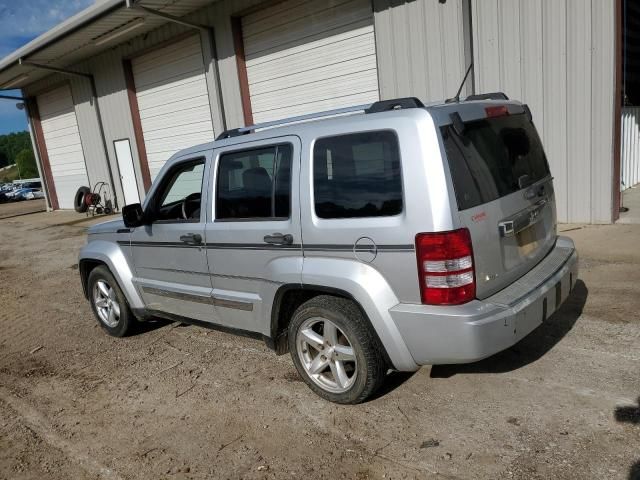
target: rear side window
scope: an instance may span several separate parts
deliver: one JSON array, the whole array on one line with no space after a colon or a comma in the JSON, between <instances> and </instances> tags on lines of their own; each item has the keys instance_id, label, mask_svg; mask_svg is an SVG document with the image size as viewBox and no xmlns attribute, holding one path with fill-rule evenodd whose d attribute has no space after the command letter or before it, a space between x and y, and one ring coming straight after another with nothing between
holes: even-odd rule
<instances>
[{"instance_id":1,"label":"rear side window","mask_svg":"<svg viewBox=\"0 0 640 480\"><path fill-rule=\"evenodd\" d=\"M216 203L216 218L225 220L244 219L289 218L290 212L292 147L289 143L268 147L230 153L221 155L219 162Z\"/></svg>"},{"instance_id":2,"label":"rear side window","mask_svg":"<svg viewBox=\"0 0 640 480\"><path fill-rule=\"evenodd\" d=\"M450 168L459 210L465 210L497 199L515 192L544 178L550 174L546 157L535 128L526 115L521 114L486 119L465 123L464 133L460 136L451 125L442 127L441 132Z\"/></svg>"},{"instance_id":3,"label":"rear side window","mask_svg":"<svg viewBox=\"0 0 640 480\"><path fill-rule=\"evenodd\" d=\"M390 216L399 214L402 210L402 189L399 148L396 135L389 131L376 131L321 138L315 142L313 157L315 211L318 217L327 219Z\"/></svg>"}]
</instances>

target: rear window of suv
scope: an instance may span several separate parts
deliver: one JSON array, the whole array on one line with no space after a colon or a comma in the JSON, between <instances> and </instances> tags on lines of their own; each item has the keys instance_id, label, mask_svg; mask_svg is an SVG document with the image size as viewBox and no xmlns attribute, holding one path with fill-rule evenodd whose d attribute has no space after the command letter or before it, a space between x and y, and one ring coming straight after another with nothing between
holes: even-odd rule
<instances>
[{"instance_id":1,"label":"rear window of suv","mask_svg":"<svg viewBox=\"0 0 640 480\"><path fill-rule=\"evenodd\" d=\"M465 123L462 135L458 134L451 124L440 128L449 164L459 210L465 210L492 201L510 194L541 180L550 174L546 157L540 140L533 124L525 114L518 114L484 119Z\"/></svg>"},{"instance_id":2,"label":"rear window of suv","mask_svg":"<svg viewBox=\"0 0 640 480\"><path fill-rule=\"evenodd\" d=\"M396 215L402 212L402 192L399 147L395 133L385 130L350 134L322 138L315 141L313 159L315 211L318 217L327 219L375 217Z\"/></svg>"}]
</instances>

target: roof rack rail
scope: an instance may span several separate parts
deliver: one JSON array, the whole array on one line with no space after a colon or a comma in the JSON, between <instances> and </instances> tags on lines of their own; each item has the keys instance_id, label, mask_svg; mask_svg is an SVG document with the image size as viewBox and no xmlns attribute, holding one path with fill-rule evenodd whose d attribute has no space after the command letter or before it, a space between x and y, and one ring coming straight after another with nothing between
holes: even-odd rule
<instances>
[{"instance_id":1,"label":"roof rack rail","mask_svg":"<svg viewBox=\"0 0 640 480\"><path fill-rule=\"evenodd\" d=\"M480 94L476 94L465 97L465 101L482 100L509 100L509 97L505 93L501 92L491 92L493 93Z\"/></svg>"},{"instance_id":2,"label":"roof rack rail","mask_svg":"<svg viewBox=\"0 0 640 480\"><path fill-rule=\"evenodd\" d=\"M416 97L406 97L380 101L373 103L365 112L366 114L383 112L392 110L412 108L424 108L424 104Z\"/></svg>"},{"instance_id":3,"label":"roof rack rail","mask_svg":"<svg viewBox=\"0 0 640 480\"><path fill-rule=\"evenodd\" d=\"M226 130L216 137L216 140L219 140L244 135L252 133L259 129L300 122L313 119L356 112L360 111L365 112L372 105L368 104L360 105L336 109L286 118L273 121L260 123L244 127Z\"/></svg>"}]
</instances>

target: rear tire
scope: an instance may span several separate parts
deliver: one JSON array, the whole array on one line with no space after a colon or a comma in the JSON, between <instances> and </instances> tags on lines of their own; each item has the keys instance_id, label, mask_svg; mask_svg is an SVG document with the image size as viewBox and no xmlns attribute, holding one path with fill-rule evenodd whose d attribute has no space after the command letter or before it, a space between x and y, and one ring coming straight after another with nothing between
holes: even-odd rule
<instances>
[{"instance_id":1,"label":"rear tire","mask_svg":"<svg viewBox=\"0 0 640 480\"><path fill-rule=\"evenodd\" d=\"M132 332L136 324L136 320L123 293L114 277L106 266L102 265L93 269L90 273L88 279L88 288L89 298L94 315L103 329L110 335L116 337L124 337Z\"/></svg>"},{"instance_id":2,"label":"rear tire","mask_svg":"<svg viewBox=\"0 0 640 480\"><path fill-rule=\"evenodd\" d=\"M315 297L301 305L296 311L288 327L288 342L293 362L300 375L310 388L321 397L329 401L342 404L354 404L361 403L373 394L384 382L388 367L383 347L368 321L354 302L343 298L323 295Z\"/></svg>"}]
</instances>

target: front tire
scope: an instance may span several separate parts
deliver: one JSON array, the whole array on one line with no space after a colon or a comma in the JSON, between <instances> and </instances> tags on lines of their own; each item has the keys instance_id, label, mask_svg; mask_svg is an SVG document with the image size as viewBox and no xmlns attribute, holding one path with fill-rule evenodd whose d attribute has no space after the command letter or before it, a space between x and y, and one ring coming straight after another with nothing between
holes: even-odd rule
<instances>
[{"instance_id":1,"label":"front tire","mask_svg":"<svg viewBox=\"0 0 640 480\"><path fill-rule=\"evenodd\" d=\"M88 278L88 286L89 298L94 315L103 329L110 335L116 337L123 337L131 333L136 321L130 309L127 301L118 284L113 276L106 266L98 266L91 271Z\"/></svg>"},{"instance_id":2,"label":"front tire","mask_svg":"<svg viewBox=\"0 0 640 480\"><path fill-rule=\"evenodd\" d=\"M346 299L322 295L307 301L298 308L289 324L288 333L289 348L293 362L300 375L310 388L321 397L332 402L343 404L354 404L361 403L374 393L384 381L388 367L380 341L367 320L353 302Z\"/></svg>"}]
</instances>

